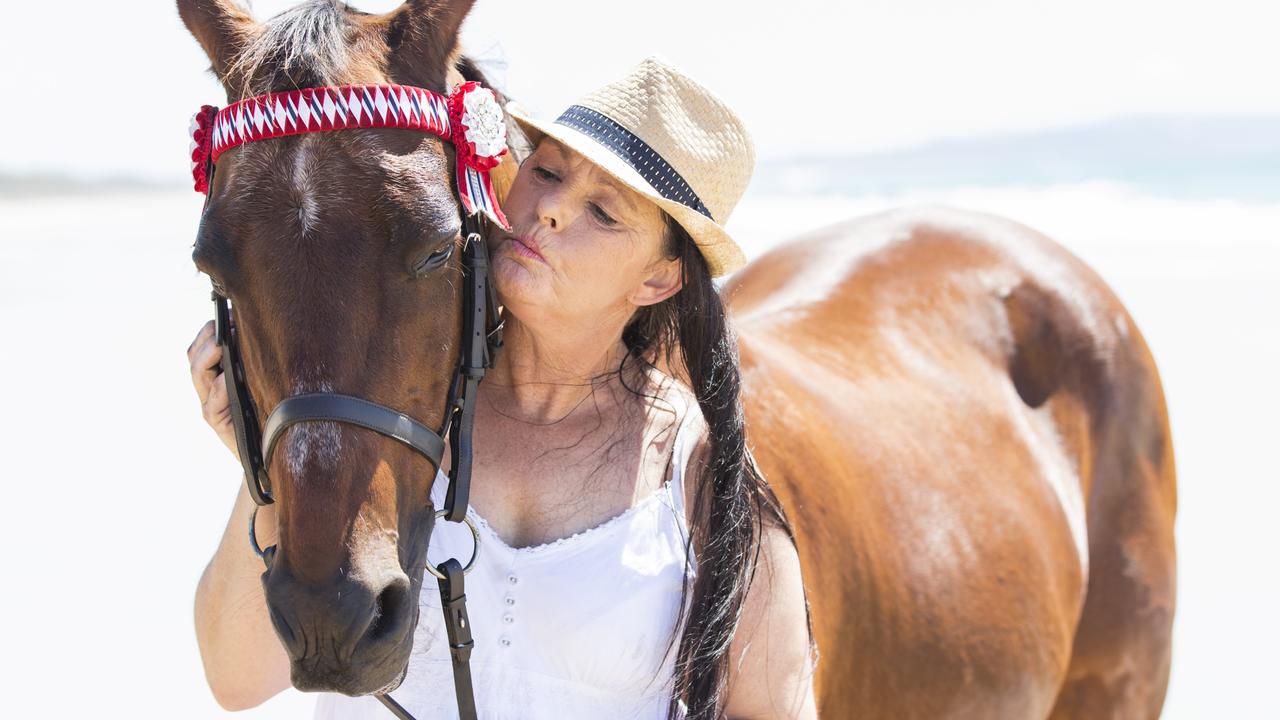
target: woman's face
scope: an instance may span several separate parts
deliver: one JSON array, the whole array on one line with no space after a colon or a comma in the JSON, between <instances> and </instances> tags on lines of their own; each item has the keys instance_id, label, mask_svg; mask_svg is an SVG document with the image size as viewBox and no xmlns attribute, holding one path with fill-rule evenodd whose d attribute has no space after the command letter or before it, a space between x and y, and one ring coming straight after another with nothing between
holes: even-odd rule
<instances>
[{"instance_id":1,"label":"woman's face","mask_svg":"<svg viewBox=\"0 0 1280 720\"><path fill-rule=\"evenodd\" d=\"M637 307L659 302L679 290L679 263L662 258L665 230L664 214L656 204L617 181L584 157L551 138L544 138L521 166L502 206L513 229L509 234L499 229L492 245L492 270L503 304L525 323L544 318L594 323L617 317L624 323Z\"/></svg>"}]
</instances>

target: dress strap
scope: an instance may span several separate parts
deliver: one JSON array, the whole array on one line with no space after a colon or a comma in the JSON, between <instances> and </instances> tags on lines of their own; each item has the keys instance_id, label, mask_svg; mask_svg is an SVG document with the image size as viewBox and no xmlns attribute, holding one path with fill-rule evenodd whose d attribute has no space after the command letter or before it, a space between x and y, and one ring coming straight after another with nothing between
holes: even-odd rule
<instances>
[{"instance_id":1,"label":"dress strap","mask_svg":"<svg viewBox=\"0 0 1280 720\"><path fill-rule=\"evenodd\" d=\"M680 423L673 444L672 463L672 475L669 487L673 509L683 534L688 538L689 528L685 499L684 477L686 473L689 459L696 444L689 431L695 413L702 412L695 401L688 406Z\"/></svg>"}]
</instances>

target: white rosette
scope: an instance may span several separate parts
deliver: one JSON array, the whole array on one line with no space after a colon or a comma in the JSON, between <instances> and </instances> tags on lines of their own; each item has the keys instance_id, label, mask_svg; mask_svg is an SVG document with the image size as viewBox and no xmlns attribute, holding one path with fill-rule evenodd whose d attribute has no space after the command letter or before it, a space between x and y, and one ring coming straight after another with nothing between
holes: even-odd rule
<instances>
[{"instance_id":1,"label":"white rosette","mask_svg":"<svg viewBox=\"0 0 1280 720\"><path fill-rule=\"evenodd\" d=\"M502 110L491 90L483 88L476 88L463 96L463 106L462 123L465 127L465 139L474 145L476 155L486 157L497 157L506 147L506 127Z\"/></svg>"}]
</instances>

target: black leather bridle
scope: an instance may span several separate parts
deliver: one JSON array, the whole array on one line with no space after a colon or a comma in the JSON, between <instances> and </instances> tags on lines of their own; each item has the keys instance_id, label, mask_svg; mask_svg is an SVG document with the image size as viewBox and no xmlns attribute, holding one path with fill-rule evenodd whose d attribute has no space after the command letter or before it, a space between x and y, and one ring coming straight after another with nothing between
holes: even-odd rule
<instances>
[{"instance_id":1,"label":"black leather bridle","mask_svg":"<svg viewBox=\"0 0 1280 720\"><path fill-rule=\"evenodd\" d=\"M465 282L460 361L446 401L442 430L434 431L408 415L372 401L338 393L306 393L285 398L270 412L263 430L259 430L257 410L248 390L236 329L231 326L231 309L228 298L214 284L215 326L216 341L222 348L221 369L226 380L239 457L244 468L248 491L256 504L249 524L250 543L269 569L277 548L260 548L255 534L257 507L274 502L268 470L277 441L287 428L300 422L335 421L356 425L401 441L427 458L437 469L442 459L446 437L450 439L451 463L445 506L435 514L449 521L471 523L466 515L472 463L472 436L477 390L486 370L492 368L502 341L502 319L498 313L496 293L490 281L482 218L464 213L462 261ZM464 574L474 560L474 554L466 569L453 557L431 568L438 581L452 661L458 706L462 720L476 720L476 710L469 663L473 642L465 604ZM396 717L412 720L412 716L386 694L376 696ZM479 552L479 538L472 526L472 534Z\"/></svg>"}]
</instances>

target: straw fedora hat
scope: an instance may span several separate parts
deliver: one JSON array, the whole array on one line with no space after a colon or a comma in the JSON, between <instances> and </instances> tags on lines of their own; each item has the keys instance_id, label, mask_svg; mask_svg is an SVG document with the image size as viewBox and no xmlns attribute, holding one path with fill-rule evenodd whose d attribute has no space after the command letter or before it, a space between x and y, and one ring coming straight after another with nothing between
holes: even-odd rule
<instances>
[{"instance_id":1,"label":"straw fedora hat","mask_svg":"<svg viewBox=\"0 0 1280 720\"><path fill-rule=\"evenodd\" d=\"M746 264L741 248L722 227L749 183L755 161L752 141L740 119L708 90L657 57L647 57L626 76L582 97L552 122L533 118L515 101L505 107L534 145L548 135L589 159L626 186L648 198L673 217L687 231L706 259L712 278L731 273Z\"/></svg>"}]
</instances>

